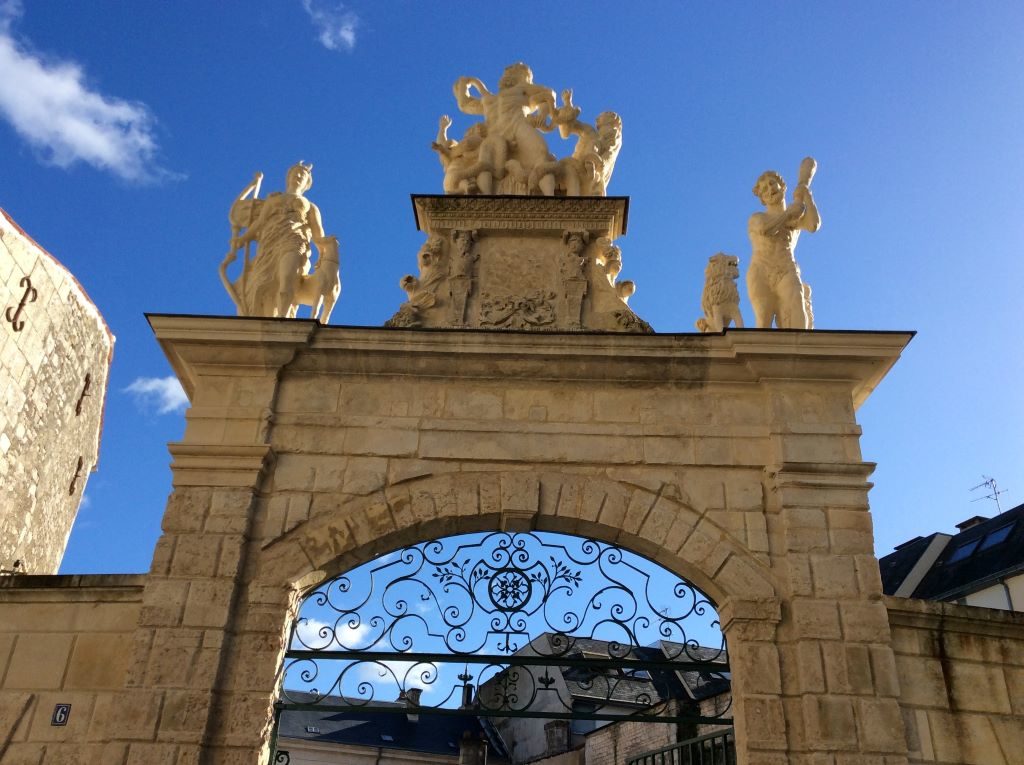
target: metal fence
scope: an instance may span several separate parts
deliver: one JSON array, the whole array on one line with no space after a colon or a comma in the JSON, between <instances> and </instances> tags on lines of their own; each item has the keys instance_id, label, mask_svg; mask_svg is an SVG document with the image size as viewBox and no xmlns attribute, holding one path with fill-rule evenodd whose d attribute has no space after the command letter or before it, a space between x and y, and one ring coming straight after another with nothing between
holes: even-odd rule
<instances>
[{"instance_id":1,"label":"metal fence","mask_svg":"<svg viewBox=\"0 0 1024 765\"><path fill-rule=\"evenodd\" d=\"M734 729L729 728L724 730L687 740L670 746L640 754L627 760L627 765L736 765Z\"/></svg>"}]
</instances>

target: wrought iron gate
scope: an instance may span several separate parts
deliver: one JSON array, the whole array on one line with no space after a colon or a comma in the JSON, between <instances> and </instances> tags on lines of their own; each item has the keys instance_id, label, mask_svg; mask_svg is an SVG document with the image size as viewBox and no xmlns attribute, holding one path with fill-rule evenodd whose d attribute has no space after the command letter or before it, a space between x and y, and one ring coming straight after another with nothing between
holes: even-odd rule
<instances>
[{"instance_id":1,"label":"wrought iron gate","mask_svg":"<svg viewBox=\"0 0 1024 765\"><path fill-rule=\"evenodd\" d=\"M409 712L486 716L730 724L729 704L706 705L702 714L700 700L728 693L729 673L726 649L712 602L693 585L633 553L601 541L541 532L499 532L451 537L420 543L380 558L321 586L306 597L291 632L276 717L290 710Z\"/></svg>"}]
</instances>

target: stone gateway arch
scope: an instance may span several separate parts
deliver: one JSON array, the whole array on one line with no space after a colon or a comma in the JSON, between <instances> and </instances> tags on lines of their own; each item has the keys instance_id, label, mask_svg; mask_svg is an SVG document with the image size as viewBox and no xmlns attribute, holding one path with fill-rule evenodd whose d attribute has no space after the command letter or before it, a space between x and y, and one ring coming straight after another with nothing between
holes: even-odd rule
<instances>
[{"instance_id":1,"label":"stone gateway arch","mask_svg":"<svg viewBox=\"0 0 1024 765\"><path fill-rule=\"evenodd\" d=\"M266 744L290 618L299 596L320 582L406 544L453 534L503 529L567 532L613 543L646 556L697 585L718 604L729 647L739 761L756 762L853 746L866 755L905 747L889 621L881 593L866 500L872 466L860 459L855 411L893 363L910 336L900 333L730 331L720 335L557 334L324 327L310 321L151 316L149 321L192 400L184 440L172 446L174 485L145 593L132 664L138 675L118 702L121 723L163 709L151 745L127 738L132 747L176 748L218 762L256 762ZM861 680L840 693L826 680L837 652Z\"/></svg>"}]
</instances>

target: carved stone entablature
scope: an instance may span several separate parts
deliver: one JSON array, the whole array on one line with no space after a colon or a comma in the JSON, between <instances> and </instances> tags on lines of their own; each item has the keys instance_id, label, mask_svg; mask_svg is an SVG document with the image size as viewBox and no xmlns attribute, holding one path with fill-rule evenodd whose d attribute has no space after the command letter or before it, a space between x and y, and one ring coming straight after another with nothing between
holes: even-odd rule
<instances>
[{"instance_id":1,"label":"carved stone entablature","mask_svg":"<svg viewBox=\"0 0 1024 765\"><path fill-rule=\"evenodd\" d=\"M417 228L428 233L438 233L459 229L474 229L482 233L488 230L507 231L511 229L561 232L568 229L585 229L595 237L603 236L614 239L626 233L628 210L628 197L572 198L506 197L502 196L472 197L428 195L412 195Z\"/></svg>"},{"instance_id":2,"label":"carved stone entablature","mask_svg":"<svg viewBox=\"0 0 1024 765\"><path fill-rule=\"evenodd\" d=\"M636 289L634 282L617 280L622 267L621 249L613 242L625 229L628 199L611 197L595 198L457 196L413 196L418 226L429 235L418 256L419 276L406 275L400 283L408 298L386 325L390 327L473 328L548 331L595 331L647 333L654 331L628 307L627 302Z\"/></svg>"}]
</instances>

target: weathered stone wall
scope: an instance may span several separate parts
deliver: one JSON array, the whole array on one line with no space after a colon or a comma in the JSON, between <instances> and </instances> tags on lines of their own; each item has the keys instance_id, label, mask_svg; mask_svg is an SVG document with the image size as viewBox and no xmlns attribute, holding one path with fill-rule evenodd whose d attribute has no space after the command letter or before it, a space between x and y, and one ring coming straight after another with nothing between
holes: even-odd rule
<instances>
[{"instance_id":1,"label":"weathered stone wall","mask_svg":"<svg viewBox=\"0 0 1024 765\"><path fill-rule=\"evenodd\" d=\"M584 765L585 748L582 746L577 749L534 761L534 765Z\"/></svg>"},{"instance_id":2,"label":"weathered stone wall","mask_svg":"<svg viewBox=\"0 0 1024 765\"><path fill-rule=\"evenodd\" d=\"M86 741L107 736L108 729L99 730L101 724L116 723L107 714L112 700L124 686L131 645L139 615L145 576L134 575L97 575L89 576L22 576L0 577L0 763L87 763L90 753L99 754L100 747L91 753ZM72 705L65 726L51 725L56 704Z\"/></svg>"},{"instance_id":3,"label":"weathered stone wall","mask_svg":"<svg viewBox=\"0 0 1024 765\"><path fill-rule=\"evenodd\" d=\"M446 757L440 754L414 751L404 751L387 747L361 746L304 740L281 739L279 748L289 753L288 765L459 765L460 761L458 754ZM489 760L487 765L500 765L500 761Z\"/></svg>"},{"instance_id":4,"label":"weathered stone wall","mask_svg":"<svg viewBox=\"0 0 1024 765\"><path fill-rule=\"evenodd\" d=\"M885 601L889 614L901 691L900 698L911 762L974 765L1019 765L1024 762L1024 614L940 603L889 597Z\"/></svg>"},{"instance_id":5,"label":"weathered stone wall","mask_svg":"<svg viewBox=\"0 0 1024 765\"><path fill-rule=\"evenodd\" d=\"M15 560L21 560L21 570L30 574L57 573L90 471L95 470L113 339L97 309L69 272L0 210L0 310L4 318L0 332L0 569L11 569ZM26 303L13 321L8 320L7 311L14 317L28 289L36 300Z\"/></svg>"},{"instance_id":6,"label":"weathered stone wall","mask_svg":"<svg viewBox=\"0 0 1024 765\"><path fill-rule=\"evenodd\" d=\"M672 745L678 741L678 726L674 723L619 722L599 728L586 736L583 761L587 765L624 765L627 759L643 753Z\"/></svg>"}]
</instances>

